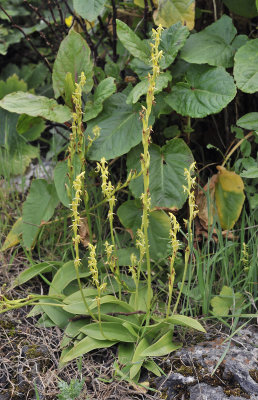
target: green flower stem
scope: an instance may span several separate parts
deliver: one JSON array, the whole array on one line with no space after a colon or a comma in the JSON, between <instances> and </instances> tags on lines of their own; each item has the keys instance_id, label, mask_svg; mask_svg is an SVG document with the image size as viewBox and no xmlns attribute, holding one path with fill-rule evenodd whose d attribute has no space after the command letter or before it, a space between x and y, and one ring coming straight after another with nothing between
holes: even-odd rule
<instances>
[{"instance_id":1,"label":"green flower stem","mask_svg":"<svg viewBox=\"0 0 258 400\"><path fill-rule=\"evenodd\" d=\"M143 173L144 188L144 192L142 195L143 212L142 221L142 228L144 235L145 252L146 256L147 270L147 313L146 324L148 324L151 305L152 290L151 289L151 271L149 247L148 233L148 229L150 205L151 200L149 190L149 170L150 162L149 145L151 138L151 132L152 128L149 124L149 118L151 113L154 100L154 95L156 80L160 72L159 65L159 61L163 52L158 50L162 28L161 25L155 31L153 28L153 35L154 43L151 43L151 60L153 69L152 74L148 76L149 80L149 84L146 99L146 108L143 106L142 121L143 126L142 135L143 154L141 156L141 169Z\"/></svg>"}]
</instances>

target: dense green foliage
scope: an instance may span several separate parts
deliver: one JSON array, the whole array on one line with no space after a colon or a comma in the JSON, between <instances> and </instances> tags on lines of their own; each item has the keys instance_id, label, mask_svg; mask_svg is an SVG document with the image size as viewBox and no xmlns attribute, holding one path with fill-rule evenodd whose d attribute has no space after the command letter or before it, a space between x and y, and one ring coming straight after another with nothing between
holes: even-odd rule
<instances>
[{"instance_id":1,"label":"dense green foliage","mask_svg":"<svg viewBox=\"0 0 258 400\"><path fill-rule=\"evenodd\" d=\"M142 366L157 375L163 373L151 357L166 355L182 345L173 341L175 325L205 331L202 326L193 316L216 317L228 326L228 316L234 317L233 329L241 318L253 318L253 304L257 295L257 278L256 229L258 217L258 155L257 151L258 113L256 100L258 88L258 40L255 25L258 15L256 1L215 1L212 9L204 9L202 1L175 0L152 2L135 1L123 2L92 0L42 4L37 1L2 1L0 9L0 173L11 188L14 176L24 174L33 160L52 160L54 178L33 180L22 206L21 216L13 225L2 247L3 252L18 244L32 258L37 255L42 262L34 263L16 278L14 285L20 285L39 275L46 284L45 295L34 295L19 301L2 298L2 311L30 304L35 306L31 313L40 316L39 322L47 326L58 326L64 330L61 363L65 363L94 349L110 347L118 343L118 359L114 364L115 375L138 382ZM63 237L65 252L57 251L55 244L60 232ZM52 258L47 256L47 246L53 247Z\"/></svg>"}]
</instances>

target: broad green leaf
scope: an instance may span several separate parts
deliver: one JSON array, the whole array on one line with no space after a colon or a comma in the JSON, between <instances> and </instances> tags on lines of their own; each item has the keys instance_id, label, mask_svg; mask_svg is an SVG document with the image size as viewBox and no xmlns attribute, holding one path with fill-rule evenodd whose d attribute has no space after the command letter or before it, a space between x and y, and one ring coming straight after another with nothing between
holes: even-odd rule
<instances>
[{"instance_id":1,"label":"broad green leaf","mask_svg":"<svg viewBox=\"0 0 258 400\"><path fill-rule=\"evenodd\" d=\"M19 91L26 92L27 90L27 84L24 80L20 80L16 74L13 74L13 75L9 77L6 81L6 82L2 80L0 82L0 100L6 96L8 94Z\"/></svg>"},{"instance_id":2,"label":"broad green leaf","mask_svg":"<svg viewBox=\"0 0 258 400\"><path fill-rule=\"evenodd\" d=\"M68 175L68 165L67 160L63 160L65 161L58 162L54 170L54 182L57 193L59 199L65 207L70 208L71 206L70 204L71 200L69 198L66 187L70 187L70 185ZM79 158L76 154L73 161L73 163L74 179L81 171L81 163ZM72 197L72 192L71 195Z\"/></svg>"},{"instance_id":3,"label":"broad green leaf","mask_svg":"<svg viewBox=\"0 0 258 400\"><path fill-rule=\"evenodd\" d=\"M74 321L70 321L67 326L64 332L64 335L60 344L60 347L63 348L67 346L71 341L73 338L79 334L80 334L80 329L88 323L84 320L86 319L82 319L80 320Z\"/></svg>"},{"instance_id":4,"label":"broad green leaf","mask_svg":"<svg viewBox=\"0 0 258 400\"><path fill-rule=\"evenodd\" d=\"M101 14L104 9L105 1L107 0L89 0L85 1L79 0L73 0L73 5L75 12L83 18L89 21L95 21L97 17Z\"/></svg>"},{"instance_id":5,"label":"broad green leaf","mask_svg":"<svg viewBox=\"0 0 258 400\"><path fill-rule=\"evenodd\" d=\"M129 94L126 101L127 104L135 104L139 99L142 95L146 95L148 90L149 83L147 78L137 84L132 90ZM157 93L161 91L168 86L168 83L172 80L172 76L168 70L167 72L160 74L157 78L155 85L155 92L153 93Z\"/></svg>"},{"instance_id":6,"label":"broad green leaf","mask_svg":"<svg viewBox=\"0 0 258 400\"><path fill-rule=\"evenodd\" d=\"M148 42L141 39L134 33L128 25L123 22L119 20L117 20L117 34L119 39L122 43L125 48L135 57L140 59L142 61L147 64L149 64L151 55L151 51Z\"/></svg>"},{"instance_id":7,"label":"broad green leaf","mask_svg":"<svg viewBox=\"0 0 258 400\"><path fill-rule=\"evenodd\" d=\"M13 175L20 175L24 173L26 169L30 164L32 159L39 158L39 149L25 142L26 141L18 136L12 138L12 143L14 146L9 150L0 147L0 174L7 177Z\"/></svg>"},{"instance_id":8,"label":"broad green leaf","mask_svg":"<svg viewBox=\"0 0 258 400\"><path fill-rule=\"evenodd\" d=\"M170 224L170 220L166 213L162 211L151 211L149 215L149 225L148 229L150 250L151 259L156 260L166 258L170 252L170 250L168 245L170 240L169 237ZM122 224L127 228L132 230L135 237L137 230L141 227L142 217L142 208L138 206L136 201L130 200L123 203L117 210L117 214Z\"/></svg>"},{"instance_id":9,"label":"broad green leaf","mask_svg":"<svg viewBox=\"0 0 258 400\"><path fill-rule=\"evenodd\" d=\"M240 176L235 173L236 172L228 171L223 167L219 167L219 172L218 177L215 188L215 195L216 205L218 213L219 219L222 229L231 229L239 218L241 212L245 197L244 192L244 184Z\"/></svg>"},{"instance_id":10,"label":"broad green leaf","mask_svg":"<svg viewBox=\"0 0 258 400\"><path fill-rule=\"evenodd\" d=\"M104 104L104 108L101 114L96 118L90 121L89 121L86 133L91 134L93 129L96 125L100 128L100 135L93 143L89 153L89 158L92 160L100 160L103 156L107 160L120 156L128 152L131 148L135 146L141 141L142 129L142 125L139 116L139 105L132 106L126 104L126 95L122 93L117 93L110 97Z\"/></svg>"},{"instance_id":11,"label":"broad green leaf","mask_svg":"<svg viewBox=\"0 0 258 400\"><path fill-rule=\"evenodd\" d=\"M54 180L55 186L59 199L65 207L70 208L70 200L66 189L66 185L69 185L68 170L67 160L63 160L65 161L58 162L54 170Z\"/></svg>"},{"instance_id":12,"label":"broad green leaf","mask_svg":"<svg viewBox=\"0 0 258 400\"><path fill-rule=\"evenodd\" d=\"M245 114L242 118L238 119L236 124L242 128L250 130L253 130L258 131L258 112L253 112Z\"/></svg>"},{"instance_id":13,"label":"broad green leaf","mask_svg":"<svg viewBox=\"0 0 258 400\"><path fill-rule=\"evenodd\" d=\"M211 303L211 305L213 309L213 313L214 315L223 316L228 316L229 314L230 309L232 309L232 311L236 312L236 310L240 309L243 304L244 299L241 293L237 292L238 293L234 293L233 289L227 286L223 286L223 287L219 295L212 298Z\"/></svg>"},{"instance_id":14,"label":"broad green leaf","mask_svg":"<svg viewBox=\"0 0 258 400\"><path fill-rule=\"evenodd\" d=\"M54 277L52 281L51 286L49 290L49 294L52 295L61 294L70 282L77 279L77 277L73 261L69 261L63 265L57 272ZM82 263L79 268L79 272L80 278L87 277L91 275L91 273L88 269L87 267L86 269Z\"/></svg>"},{"instance_id":15,"label":"broad green leaf","mask_svg":"<svg viewBox=\"0 0 258 400\"><path fill-rule=\"evenodd\" d=\"M175 23L180 22L184 25L186 25L191 31L194 27L195 13L195 2L192 0L158 0L158 9L154 12L153 16L155 24L157 25L161 24L164 27L169 27Z\"/></svg>"},{"instance_id":16,"label":"broad green leaf","mask_svg":"<svg viewBox=\"0 0 258 400\"><path fill-rule=\"evenodd\" d=\"M66 304L70 304L77 303L82 301L82 298L81 291L79 290L70 295L65 297L64 302ZM95 298L98 294L98 292L96 288L94 288L88 287L90 288L85 288L83 289L83 293L85 297L91 297Z\"/></svg>"},{"instance_id":17,"label":"broad green leaf","mask_svg":"<svg viewBox=\"0 0 258 400\"><path fill-rule=\"evenodd\" d=\"M162 31L161 37L161 41L159 49L163 51L162 57L160 61L160 66L163 70L171 65L175 59L177 55L179 50L183 47L186 40L189 35L189 30L179 22Z\"/></svg>"},{"instance_id":18,"label":"broad green leaf","mask_svg":"<svg viewBox=\"0 0 258 400\"><path fill-rule=\"evenodd\" d=\"M23 114L19 116L18 122L16 128L18 133L23 136L26 140L31 141L33 141L39 138L41 134L44 130L46 125L43 119L39 117L32 117L28 115L24 114Z\"/></svg>"},{"instance_id":19,"label":"broad green leaf","mask_svg":"<svg viewBox=\"0 0 258 400\"><path fill-rule=\"evenodd\" d=\"M226 68L233 66L234 49L231 44L237 33L237 31L232 22L232 19L226 15L223 15L220 19L207 27L200 32L191 35L187 40L181 52L180 57L189 63L202 64L206 63L213 66L222 66Z\"/></svg>"},{"instance_id":20,"label":"broad green leaf","mask_svg":"<svg viewBox=\"0 0 258 400\"><path fill-rule=\"evenodd\" d=\"M177 343L173 343L172 341L173 337L173 333L172 330L170 330L165 334L156 342L143 350L142 355L144 357L150 356L154 357L158 357L163 356L169 354L174 351L177 350L182 347L182 345Z\"/></svg>"},{"instance_id":21,"label":"broad green leaf","mask_svg":"<svg viewBox=\"0 0 258 400\"><path fill-rule=\"evenodd\" d=\"M59 360L63 364L68 362L93 350L103 348L107 348L112 346L118 342L114 341L111 341L97 340L90 337L87 337L83 339L78 343Z\"/></svg>"},{"instance_id":22,"label":"broad green leaf","mask_svg":"<svg viewBox=\"0 0 258 400\"><path fill-rule=\"evenodd\" d=\"M43 310L55 325L63 329L66 327L72 315L63 310L60 306L62 303L56 300L52 299L43 299L45 300L40 300L40 305ZM44 303L53 304L53 306L49 305L47 305Z\"/></svg>"},{"instance_id":23,"label":"broad green leaf","mask_svg":"<svg viewBox=\"0 0 258 400\"><path fill-rule=\"evenodd\" d=\"M132 343L120 343L118 347L118 360L120 363L125 365L131 362L134 352L134 344Z\"/></svg>"},{"instance_id":24,"label":"broad green leaf","mask_svg":"<svg viewBox=\"0 0 258 400\"><path fill-rule=\"evenodd\" d=\"M233 12L238 15L248 18L252 18L258 15L258 12L255 4L255 0L222 0L223 2L228 8L231 12Z\"/></svg>"},{"instance_id":25,"label":"broad green leaf","mask_svg":"<svg viewBox=\"0 0 258 400\"><path fill-rule=\"evenodd\" d=\"M187 194L184 191L183 187L186 183L184 172L185 167L188 169L193 162L193 157L189 148L183 140L178 138L176 138L167 142L162 148L152 143L149 148L151 162L149 172L150 180L150 185L151 207L172 208L180 209L183 205L187 198ZM140 145L131 150L127 157L127 167L128 171L136 169L139 173L141 169L140 162L140 157L142 150L142 146ZM131 182L129 186L134 196L139 198L143 192L143 178L139 177Z\"/></svg>"},{"instance_id":26,"label":"broad green leaf","mask_svg":"<svg viewBox=\"0 0 258 400\"><path fill-rule=\"evenodd\" d=\"M8 111L21 114L26 114L33 117L41 117L58 123L62 123L71 120L71 112L68 107L58 104L54 99L50 99L46 97L42 96L37 96L30 93L18 92L14 92L4 97L0 102L0 107L1 107Z\"/></svg>"},{"instance_id":27,"label":"broad green leaf","mask_svg":"<svg viewBox=\"0 0 258 400\"><path fill-rule=\"evenodd\" d=\"M149 344L146 338L143 338L139 343L136 348L132 359L132 366L130 369L130 378L133 379L138 373L141 368L145 357L143 356L143 352L147 347L148 349Z\"/></svg>"},{"instance_id":28,"label":"broad green leaf","mask_svg":"<svg viewBox=\"0 0 258 400\"><path fill-rule=\"evenodd\" d=\"M23 284L32 279L40 274L41 274L52 271L55 269L59 268L61 263L59 262L50 261L48 262L44 262L37 264L31 266L26 269L20 273L14 282L13 287L19 286Z\"/></svg>"},{"instance_id":29,"label":"broad green leaf","mask_svg":"<svg viewBox=\"0 0 258 400\"><path fill-rule=\"evenodd\" d=\"M93 83L93 64L90 58L90 50L86 42L80 34L73 31L70 31L66 38L62 41L58 51L57 56L54 63L53 70L52 78L53 82L53 87L55 94L56 98L64 94L65 86L66 74L70 72L72 75L74 82L79 82L81 73L84 72L86 79L86 83L84 88L88 93L92 89Z\"/></svg>"},{"instance_id":30,"label":"broad green leaf","mask_svg":"<svg viewBox=\"0 0 258 400\"><path fill-rule=\"evenodd\" d=\"M192 318L182 315L175 315L168 317L166 320L167 322L172 324L175 325L185 326L186 327L198 330L205 333L206 331L198 321Z\"/></svg>"},{"instance_id":31,"label":"broad green leaf","mask_svg":"<svg viewBox=\"0 0 258 400\"><path fill-rule=\"evenodd\" d=\"M138 290L138 300L136 304L136 297L135 293L133 293L131 294L129 304L136 310L147 311L148 306L147 308L148 289L146 284L145 286L144 286ZM153 293L151 289L151 298L153 297Z\"/></svg>"},{"instance_id":32,"label":"broad green leaf","mask_svg":"<svg viewBox=\"0 0 258 400\"><path fill-rule=\"evenodd\" d=\"M84 121L88 121L98 116L98 114L102 111L103 107L103 102L111 96L112 94L116 92L116 86L114 82L114 78L112 77L108 77L100 82L100 83L97 87L93 97L93 101L88 101L86 102L86 106L84 112Z\"/></svg>"},{"instance_id":33,"label":"broad green leaf","mask_svg":"<svg viewBox=\"0 0 258 400\"><path fill-rule=\"evenodd\" d=\"M42 222L48 221L52 216L57 205L59 204L59 200L53 183L49 184L43 179L37 179L32 182L29 193L23 205L23 210L22 214L23 224L22 230L23 242L27 248L31 248L36 238L40 228Z\"/></svg>"},{"instance_id":34,"label":"broad green leaf","mask_svg":"<svg viewBox=\"0 0 258 400\"><path fill-rule=\"evenodd\" d=\"M247 178L251 179L258 178L258 164L257 166L248 168L247 170L241 171L243 172L239 175L242 176L240 177Z\"/></svg>"},{"instance_id":35,"label":"broad green leaf","mask_svg":"<svg viewBox=\"0 0 258 400\"><path fill-rule=\"evenodd\" d=\"M234 76L236 83L237 87L242 91L246 93L254 93L258 91L258 39L254 39L249 41L243 46L239 48L235 55Z\"/></svg>"},{"instance_id":36,"label":"broad green leaf","mask_svg":"<svg viewBox=\"0 0 258 400\"><path fill-rule=\"evenodd\" d=\"M20 239L22 231L22 219L20 216L13 225L4 242L1 248L1 251L4 251L20 243Z\"/></svg>"},{"instance_id":37,"label":"broad green leaf","mask_svg":"<svg viewBox=\"0 0 258 400\"><path fill-rule=\"evenodd\" d=\"M173 87L171 93L164 99L175 111L184 116L189 116L195 118L201 118L211 114L217 113L227 106L228 103L232 101L236 94L236 89L233 78L227 73L223 67L212 67L204 65L190 65L185 75L186 82L179 82Z\"/></svg>"},{"instance_id":38,"label":"broad green leaf","mask_svg":"<svg viewBox=\"0 0 258 400\"><path fill-rule=\"evenodd\" d=\"M92 338L99 340L106 340L126 342L135 342L135 337L122 325L118 323L110 322L102 322L101 325L101 329L99 323L94 323L86 325L86 326L81 328L80 331Z\"/></svg>"}]
</instances>

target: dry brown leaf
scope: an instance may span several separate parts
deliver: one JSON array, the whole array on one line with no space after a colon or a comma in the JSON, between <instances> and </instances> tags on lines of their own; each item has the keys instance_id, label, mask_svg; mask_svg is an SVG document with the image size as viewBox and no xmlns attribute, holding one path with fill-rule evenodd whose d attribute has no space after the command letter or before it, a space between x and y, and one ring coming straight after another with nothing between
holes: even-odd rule
<instances>
[{"instance_id":1,"label":"dry brown leaf","mask_svg":"<svg viewBox=\"0 0 258 400\"><path fill-rule=\"evenodd\" d=\"M80 221L79 233L81 242L84 247L87 248L90 242L89 239L89 229L88 225L87 218L81 218Z\"/></svg>"}]
</instances>

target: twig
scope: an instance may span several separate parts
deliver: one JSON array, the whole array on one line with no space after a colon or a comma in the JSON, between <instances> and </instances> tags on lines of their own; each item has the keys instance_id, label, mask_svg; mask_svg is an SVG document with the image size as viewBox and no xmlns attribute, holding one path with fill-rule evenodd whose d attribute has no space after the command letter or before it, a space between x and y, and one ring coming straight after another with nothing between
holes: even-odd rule
<instances>
[{"instance_id":1,"label":"twig","mask_svg":"<svg viewBox=\"0 0 258 400\"><path fill-rule=\"evenodd\" d=\"M148 4L148 0L144 0L144 26L143 30L144 28L144 33L145 37L147 37L148 21L148 13L149 9Z\"/></svg>"},{"instance_id":2,"label":"twig","mask_svg":"<svg viewBox=\"0 0 258 400\"><path fill-rule=\"evenodd\" d=\"M0 8L8 18L10 21L12 25L12 27L18 30L22 33L24 37L30 45L35 52L44 62L51 73L52 73L52 69L46 57L45 57L41 54L33 43L30 38L19 25L15 24L13 19L1 5L0 4Z\"/></svg>"},{"instance_id":3,"label":"twig","mask_svg":"<svg viewBox=\"0 0 258 400\"><path fill-rule=\"evenodd\" d=\"M116 62L118 57L117 52L117 33L116 28L117 10L115 0L111 0L112 4L113 14L112 18L113 36L113 61Z\"/></svg>"},{"instance_id":4,"label":"twig","mask_svg":"<svg viewBox=\"0 0 258 400\"><path fill-rule=\"evenodd\" d=\"M55 30L53 28L51 23L43 17L41 13L40 13L38 8L33 6L33 5L28 2L28 0L23 0L24 2L28 7L29 8L35 12L39 18L41 20L51 29L52 33L55 33Z\"/></svg>"}]
</instances>

